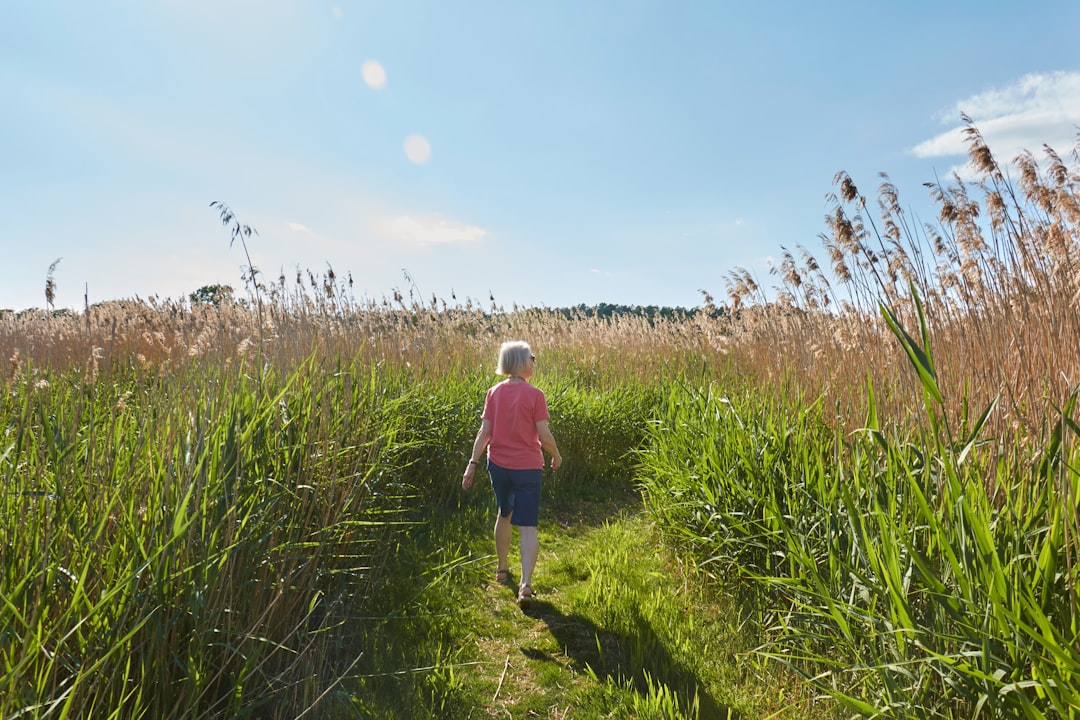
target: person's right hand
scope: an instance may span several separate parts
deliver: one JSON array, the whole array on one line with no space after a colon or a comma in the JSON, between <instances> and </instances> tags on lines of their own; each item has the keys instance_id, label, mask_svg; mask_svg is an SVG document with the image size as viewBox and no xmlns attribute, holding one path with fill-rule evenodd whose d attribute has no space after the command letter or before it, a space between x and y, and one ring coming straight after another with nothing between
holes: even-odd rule
<instances>
[{"instance_id":1,"label":"person's right hand","mask_svg":"<svg viewBox=\"0 0 1080 720\"><path fill-rule=\"evenodd\" d=\"M561 455L556 455L551 457L550 466L551 469L554 470L558 469L562 463Z\"/></svg>"}]
</instances>

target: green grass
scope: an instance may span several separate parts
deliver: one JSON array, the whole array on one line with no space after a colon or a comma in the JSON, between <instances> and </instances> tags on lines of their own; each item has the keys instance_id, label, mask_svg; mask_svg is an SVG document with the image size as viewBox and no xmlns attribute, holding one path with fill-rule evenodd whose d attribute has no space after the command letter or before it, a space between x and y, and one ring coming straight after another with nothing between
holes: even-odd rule
<instances>
[{"instance_id":1,"label":"green grass","mask_svg":"<svg viewBox=\"0 0 1080 720\"><path fill-rule=\"evenodd\" d=\"M4 432L0 455L4 523L0 530L0 714L5 717L253 717L296 716L316 703L353 661L341 645L357 632L347 625L347 609L377 585L379 564L372 561L379 542L394 526L401 492L385 480L402 461L392 443L397 405L409 396L390 397L352 368L320 369L312 360L284 377L271 372L256 382L239 367L206 368L194 365L157 377L122 371L89 383L76 371L19 384L0 401Z\"/></svg>"},{"instance_id":2,"label":"green grass","mask_svg":"<svg viewBox=\"0 0 1080 720\"><path fill-rule=\"evenodd\" d=\"M1077 394L1072 396L1038 463L1031 463L1019 448L993 455L980 454L980 431L990 409L960 429L947 426L924 327L921 344L893 325L923 384L928 424L920 431L885 430L873 407L862 430L846 437L827 425L821 406L788 401L762 401L753 394L684 387L676 390L651 432L642 474L648 507L667 537L717 576L757 587L758 623L765 633L760 652L800 672L851 712L864 717L1017 718L1076 717L1080 712L1080 627L1076 602L1075 523L1080 461L1068 436L1080 434L1073 418Z\"/></svg>"},{"instance_id":3,"label":"green grass","mask_svg":"<svg viewBox=\"0 0 1080 720\"><path fill-rule=\"evenodd\" d=\"M733 598L715 588L706 592L660 543L657 532L641 511L640 498L628 482L609 482L564 495L555 482L546 494L541 525L541 557L533 583L538 597L525 613L514 604L514 589L495 584L491 525L495 519L489 490L481 484L435 518L398 557L400 569L425 569L412 578L412 590L394 597L384 609L397 608L397 621L383 626L377 641L366 643L386 652L367 661L371 674L354 685L358 716L376 718L461 717L654 718L794 718L835 717L802 680L777 665L767 666L754 658L755 632L745 627L745 614ZM415 671L378 674L376 667L411 667Z\"/></svg>"},{"instance_id":4,"label":"green grass","mask_svg":"<svg viewBox=\"0 0 1080 720\"><path fill-rule=\"evenodd\" d=\"M468 495L458 485L491 377L482 369L450 372L428 366L444 356L436 349L400 365L352 353L322 353L252 369L239 356L47 369L21 365L0 396L0 504L0 716L9 717L381 718L515 716L598 718L788 717L1075 717L1080 706L1080 615L1076 611L1077 394L1062 407L1040 454L983 444L982 432L991 408L950 427L924 331L911 338L891 319L925 397L926 426L904 430L878 416L871 387L862 429L846 435L821 403L781 397L728 381L720 393L707 363L695 379L622 376L607 362L582 375L570 355L535 381L546 391L565 464L546 477L537 600L527 615L516 609L511 591L492 583L491 496L482 479Z\"/></svg>"}]
</instances>

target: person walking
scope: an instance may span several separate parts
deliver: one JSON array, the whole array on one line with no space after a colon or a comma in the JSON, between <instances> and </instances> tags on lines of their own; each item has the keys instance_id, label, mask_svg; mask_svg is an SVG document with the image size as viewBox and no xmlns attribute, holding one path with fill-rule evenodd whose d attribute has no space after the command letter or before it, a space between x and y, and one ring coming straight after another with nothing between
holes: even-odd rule
<instances>
[{"instance_id":1,"label":"person walking","mask_svg":"<svg viewBox=\"0 0 1080 720\"><path fill-rule=\"evenodd\" d=\"M550 456L550 468L555 471L562 464L562 458L548 424L549 414L544 393L530 384L536 358L527 342L510 341L501 344L496 373L508 377L487 390L481 422L462 481L462 489L467 491L472 487L475 471L486 447L487 451L487 467L498 510L494 531L497 559L496 581L505 584L511 583L509 556L513 526L517 526L520 538L521 573L517 599L518 605L526 609L533 598L532 577L539 553L538 522L542 474L545 464L544 451Z\"/></svg>"}]
</instances>

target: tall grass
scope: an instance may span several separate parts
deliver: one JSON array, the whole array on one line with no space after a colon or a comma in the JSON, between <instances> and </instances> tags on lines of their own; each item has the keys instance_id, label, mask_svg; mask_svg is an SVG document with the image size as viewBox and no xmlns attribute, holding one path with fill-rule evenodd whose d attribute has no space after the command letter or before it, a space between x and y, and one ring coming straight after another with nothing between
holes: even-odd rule
<instances>
[{"instance_id":1,"label":"tall grass","mask_svg":"<svg viewBox=\"0 0 1080 720\"><path fill-rule=\"evenodd\" d=\"M910 392L916 378L877 311L882 301L909 327L916 321L909 286L917 286L932 333L947 417L959 425L967 407L985 408L1000 393L1001 401L987 429L996 437L1028 437L1036 447L1053 424L1054 405L1060 406L1080 380L1080 358L1075 350L1080 327L1077 245L1080 228L1080 146L1072 151L1072 167L1051 147L1043 147L1042 160L1025 151L1009 167L999 163L977 129L970 121L966 129L970 159L968 174L927 183L936 221L915 217L902 201L900 190L883 174L876 193L864 194L848 174L838 172L819 252L803 245L781 248L781 260L772 270L772 285L741 268L726 278L730 307L740 318L730 332L729 353L742 374L786 393L794 386L806 397L824 396L851 430L867 413L869 396L860 391L871 378L878 407L890 417L918 423L923 415L918 393Z\"/></svg>"},{"instance_id":2,"label":"tall grass","mask_svg":"<svg viewBox=\"0 0 1080 720\"><path fill-rule=\"evenodd\" d=\"M399 561L416 573L403 550L430 512L453 499L492 373L497 338L533 333L551 341L540 354L553 370L545 387L564 426L563 447L568 456L557 487L628 475L648 403L640 394L604 385L627 368L606 361L634 342L634 335L609 329L590 362L577 362L570 334L591 337L580 318L550 324L545 315L500 316L478 311L304 305L264 307L269 322L257 354L258 318L248 303L197 304L152 300L89 308L80 316L27 314L0 318L11 350L0 401L0 476L4 480L3 583L0 587L0 668L0 715L8 716L289 717L337 706L346 714L391 700L376 677L398 678L421 666L408 706L437 710L452 699L456 684L430 684L453 653L420 659L423 643L401 645L426 623L408 610L415 597L414 577L400 575ZM635 361L642 365L680 362L674 353ZM573 363L573 379L555 369Z\"/></svg>"},{"instance_id":3,"label":"tall grass","mask_svg":"<svg viewBox=\"0 0 1080 720\"><path fill-rule=\"evenodd\" d=\"M1052 462L1033 468L1013 456L998 463L991 497L981 470L955 449L926 437L869 427L849 438L828 429L820 406L764 405L754 397L688 389L674 393L644 456L647 505L675 540L691 551L702 568L729 582L745 580L760 588L761 651L807 674L820 688L862 715L897 717L1071 717L1080 709L1080 628L1075 595L1078 572L1071 533L1080 483L1077 453L1051 449Z\"/></svg>"},{"instance_id":4,"label":"tall grass","mask_svg":"<svg viewBox=\"0 0 1080 720\"><path fill-rule=\"evenodd\" d=\"M4 511L2 552L0 712L4 717L72 716L89 717L296 717L313 705L355 659L339 631L357 601L378 581L377 540L395 520L397 491L387 480L402 461L394 442L397 409L409 393L389 397L367 371L355 365L321 367L311 359L286 375L266 374L260 391L242 363L205 367L192 362L165 376L115 372L89 384L75 370L12 383L0 404L6 430L0 456Z\"/></svg>"}]
</instances>

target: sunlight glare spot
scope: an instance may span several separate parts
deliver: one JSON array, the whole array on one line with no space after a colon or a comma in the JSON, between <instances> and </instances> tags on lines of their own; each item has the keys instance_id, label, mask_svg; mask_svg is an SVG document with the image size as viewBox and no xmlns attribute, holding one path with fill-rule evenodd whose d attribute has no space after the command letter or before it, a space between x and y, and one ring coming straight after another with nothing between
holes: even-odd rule
<instances>
[{"instance_id":1,"label":"sunlight glare spot","mask_svg":"<svg viewBox=\"0 0 1080 720\"><path fill-rule=\"evenodd\" d=\"M420 165L426 164L429 160L431 155L431 148L429 143L424 136L417 134L412 134L407 137L404 144L405 153L408 159L415 164Z\"/></svg>"},{"instance_id":2,"label":"sunlight glare spot","mask_svg":"<svg viewBox=\"0 0 1080 720\"><path fill-rule=\"evenodd\" d=\"M386 72L382 65L377 61L373 60L367 60L362 64L361 71L364 82L371 88L375 90L380 90L385 87L387 80Z\"/></svg>"}]
</instances>

